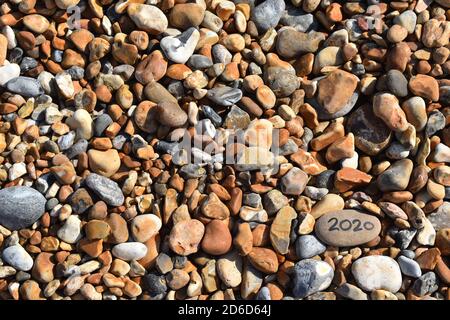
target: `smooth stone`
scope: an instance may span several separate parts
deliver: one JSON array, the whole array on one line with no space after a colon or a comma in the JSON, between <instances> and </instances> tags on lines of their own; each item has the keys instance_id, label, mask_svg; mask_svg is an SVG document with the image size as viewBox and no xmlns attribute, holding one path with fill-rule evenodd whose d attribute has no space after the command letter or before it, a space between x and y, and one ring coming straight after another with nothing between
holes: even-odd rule
<instances>
[{"instance_id":1,"label":"smooth stone","mask_svg":"<svg viewBox=\"0 0 450 320\"><path fill-rule=\"evenodd\" d=\"M393 22L396 24L400 25L405 28L408 32L410 35L414 32L416 25L417 20L417 16L415 12L412 10L406 10L399 15L394 18Z\"/></svg>"},{"instance_id":2,"label":"smooth stone","mask_svg":"<svg viewBox=\"0 0 450 320\"><path fill-rule=\"evenodd\" d=\"M192 55L200 38L200 34L199 31L192 27L182 33L176 36L168 36L163 38L160 43L161 48L168 59L176 63L183 64L187 62Z\"/></svg>"},{"instance_id":3,"label":"smooth stone","mask_svg":"<svg viewBox=\"0 0 450 320\"><path fill-rule=\"evenodd\" d=\"M408 82L403 73L397 70L393 69L394 70L389 70L387 74L386 75L386 84L388 88L391 93L398 97L406 97L408 94Z\"/></svg>"},{"instance_id":4,"label":"smooth stone","mask_svg":"<svg viewBox=\"0 0 450 320\"><path fill-rule=\"evenodd\" d=\"M408 122L412 124L415 128L417 132L422 131L425 127L427 123L427 119L426 104L423 98L419 97L412 97L404 102L402 105L402 109L403 109L406 115Z\"/></svg>"},{"instance_id":5,"label":"smooth stone","mask_svg":"<svg viewBox=\"0 0 450 320\"><path fill-rule=\"evenodd\" d=\"M408 123L404 111L400 108L399 101L395 96L389 93L379 93L374 96L373 101L373 111L374 115L381 119L390 129L396 132L402 132L407 129Z\"/></svg>"},{"instance_id":6,"label":"smooth stone","mask_svg":"<svg viewBox=\"0 0 450 320\"><path fill-rule=\"evenodd\" d=\"M311 215L316 219L318 219L323 215L331 212L338 211L344 209L344 199L340 196L336 194L332 193L328 193L330 194L325 195L322 199L315 204L311 211Z\"/></svg>"},{"instance_id":7,"label":"smooth stone","mask_svg":"<svg viewBox=\"0 0 450 320\"><path fill-rule=\"evenodd\" d=\"M87 152L89 161L89 165L92 171L96 173L105 177L109 177L115 174L119 169L121 165L121 161L118 153L116 149L111 149L103 151L91 149Z\"/></svg>"},{"instance_id":8,"label":"smooth stone","mask_svg":"<svg viewBox=\"0 0 450 320\"><path fill-rule=\"evenodd\" d=\"M427 137L430 137L440 130L444 129L444 128L446 124L446 119L442 112L441 112L437 110L434 110L428 114L428 118L425 130Z\"/></svg>"},{"instance_id":9,"label":"smooth stone","mask_svg":"<svg viewBox=\"0 0 450 320\"><path fill-rule=\"evenodd\" d=\"M0 192L0 224L11 230L19 230L30 226L34 223L44 214L46 201L43 195L34 189L26 186L15 186L13 187L3 188Z\"/></svg>"},{"instance_id":10,"label":"smooth stone","mask_svg":"<svg viewBox=\"0 0 450 320\"><path fill-rule=\"evenodd\" d=\"M136 3L130 3L127 8L127 12L130 17L140 30L146 31L152 34L159 34L167 30L168 25L168 21L166 16L158 7L151 5Z\"/></svg>"},{"instance_id":11,"label":"smooth stone","mask_svg":"<svg viewBox=\"0 0 450 320\"><path fill-rule=\"evenodd\" d=\"M284 68L278 67L269 67L265 73L265 82L270 88L277 97L281 98L290 96L293 92L299 88L300 83L296 74L291 71Z\"/></svg>"},{"instance_id":12,"label":"smooth stone","mask_svg":"<svg viewBox=\"0 0 450 320\"><path fill-rule=\"evenodd\" d=\"M293 271L292 293L295 298L303 298L328 288L332 281L334 275L334 271L328 263L311 259L305 259L295 264Z\"/></svg>"},{"instance_id":13,"label":"smooth stone","mask_svg":"<svg viewBox=\"0 0 450 320\"><path fill-rule=\"evenodd\" d=\"M298 237L295 244L296 246L296 252L297 256L301 259L308 259L321 254L326 251L326 246L319 240L315 236L311 235L303 235Z\"/></svg>"},{"instance_id":14,"label":"smooth stone","mask_svg":"<svg viewBox=\"0 0 450 320\"><path fill-rule=\"evenodd\" d=\"M153 214L143 214L135 217L131 223L130 227L131 233L134 239L139 242L145 242L158 233L162 226L162 222L160 218Z\"/></svg>"},{"instance_id":15,"label":"smooth stone","mask_svg":"<svg viewBox=\"0 0 450 320\"><path fill-rule=\"evenodd\" d=\"M238 102L242 97L242 92L240 89L228 87L227 86L224 86L220 87L216 87L208 90L207 95L208 98L215 103L222 106L230 106Z\"/></svg>"},{"instance_id":16,"label":"smooth stone","mask_svg":"<svg viewBox=\"0 0 450 320\"><path fill-rule=\"evenodd\" d=\"M395 293L400 290L402 283L402 277L400 267L394 259L386 256L366 256L355 261L352 265L351 271L359 287L365 291L371 292L371 291L380 289Z\"/></svg>"},{"instance_id":17,"label":"smooth stone","mask_svg":"<svg viewBox=\"0 0 450 320\"><path fill-rule=\"evenodd\" d=\"M111 251L114 256L125 261L138 260L144 257L147 253L147 247L145 244L138 242L128 242L124 243L121 243L114 246Z\"/></svg>"},{"instance_id":18,"label":"smooth stone","mask_svg":"<svg viewBox=\"0 0 450 320\"><path fill-rule=\"evenodd\" d=\"M40 83L37 79L32 78L23 76L18 76L20 77L13 78L7 82L5 86L7 90L21 95L25 97L36 97L45 93Z\"/></svg>"},{"instance_id":19,"label":"smooth stone","mask_svg":"<svg viewBox=\"0 0 450 320\"><path fill-rule=\"evenodd\" d=\"M315 229L318 238L327 244L339 247L357 246L368 242L377 237L381 230L381 223L376 217L354 210L341 210L339 211L331 212L321 216L316 222Z\"/></svg>"},{"instance_id":20,"label":"smooth stone","mask_svg":"<svg viewBox=\"0 0 450 320\"><path fill-rule=\"evenodd\" d=\"M179 127L185 124L187 120L187 115L184 110L180 108L178 104L168 101L159 103L156 109L158 121L162 124L171 127Z\"/></svg>"},{"instance_id":21,"label":"smooth stone","mask_svg":"<svg viewBox=\"0 0 450 320\"><path fill-rule=\"evenodd\" d=\"M397 260L398 263L403 274L410 277L417 278L419 277L423 274L419 265L416 261L405 256L400 256Z\"/></svg>"},{"instance_id":22,"label":"smooth stone","mask_svg":"<svg viewBox=\"0 0 450 320\"><path fill-rule=\"evenodd\" d=\"M395 191L401 191L406 189L408 185L409 181L413 168L413 162L409 159L403 159L397 161L391 165L388 169L378 176L377 180L377 184L380 190L384 192Z\"/></svg>"},{"instance_id":23,"label":"smooth stone","mask_svg":"<svg viewBox=\"0 0 450 320\"><path fill-rule=\"evenodd\" d=\"M0 86L4 86L7 82L14 78L16 78L20 76L21 71L20 66L14 63L10 63L12 64L5 65L0 67Z\"/></svg>"},{"instance_id":24,"label":"smooth stone","mask_svg":"<svg viewBox=\"0 0 450 320\"><path fill-rule=\"evenodd\" d=\"M57 234L58 238L67 243L72 244L73 244L80 240L81 236L81 221L78 217L77 215L72 215L67 218L67 219L63 225L63 226L58 229Z\"/></svg>"},{"instance_id":25,"label":"smooth stone","mask_svg":"<svg viewBox=\"0 0 450 320\"><path fill-rule=\"evenodd\" d=\"M90 175L86 177L85 182L88 187L102 200L106 202L109 206L118 206L122 205L125 199L121 189L120 188L117 183L112 180L108 178L95 173L91 173Z\"/></svg>"},{"instance_id":26,"label":"smooth stone","mask_svg":"<svg viewBox=\"0 0 450 320\"><path fill-rule=\"evenodd\" d=\"M17 244L16 245L10 246L4 249L2 253L2 259L8 264L13 267L17 270L26 271L30 271L33 266L33 259L25 249L21 245Z\"/></svg>"},{"instance_id":27,"label":"smooth stone","mask_svg":"<svg viewBox=\"0 0 450 320\"><path fill-rule=\"evenodd\" d=\"M240 108L235 105L232 105L230 110L225 118L223 122L223 127L227 129L244 129L248 127L251 121L250 116L249 114Z\"/></svg>"}]
</instances>

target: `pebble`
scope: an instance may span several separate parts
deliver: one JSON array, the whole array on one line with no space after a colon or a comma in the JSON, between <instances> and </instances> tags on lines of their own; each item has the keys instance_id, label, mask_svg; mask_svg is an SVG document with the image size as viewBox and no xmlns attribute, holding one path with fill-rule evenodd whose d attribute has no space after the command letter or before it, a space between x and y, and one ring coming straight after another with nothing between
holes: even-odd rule
<instances>
[{"instance_id":1,"label":"pebble","mask_svg":"<svg viewBox=\"0 0 450 320\"><path fill-rule=\"evenodd\" d=\"M224 86L222 87L218 87L210 89L207 93L207 97L213 102L219 105L224 106L230 106L238 102L242 97L242 90L225 86Z\"/></svg>"},{"instance_id":2,"label":"pebble","mask_svg":"<svg viewBox=\"0 0 450 320\"><path fill-rule=\"evenodd\" d=\"M144 215L139 215L134 218L131 223L130 227L131 233L133 237L136 241L144 243L151 238L156 235L161 228L162 227L162 223L160 218L153 214L142 214Z\"/></svg>"},{"instance_id":3,"label":"pebble","mask_svg":"<svg viewBox=\"0 0 450 320\"><path fill-rule=\"evenodd\" d=\"M205 227L199 220L193 219L192 220L182 221L174 225L170 233L169 240L169 245L172 251L180 255L187 256L194 253L198 251L200 243L202 239L205 232Z\"/></svg>"},{"instance_id":4,"label":"pebble","mask_svg":"<svg viewBox=\"0 0 450 320\"><path fill-rule=\"evenodd\" d=\"M327 244L339 247L348 247L360 245L368 242L377 237L381 230L381 226L380 222L376 217L354 210L342 210L328 213L322 215L315 225L315 230L318 237Z\"/></svg>"},{"instance_id":5,"label":"pebble","mask_svg":"<svg viewBox=\"0 0 450 320\"><path fill-rule=\"evenodd\" d=\"M18 65L14 63L10 63L12 64L5 65L0 67L0 86L4 86L6 83L12 79L19 77L21 71L19 65Z\"/></svg>"},{"instance_id":6,"label":"pebble","mask_svg":"<svg viewBox=\"0 0 450 320\"><path fill-rule=\"evenodd\" d=\"M228 287L232 288L236 287L240 285L242 281L242 270L243 266L242 259L235 251L227 254L217 260L216 266L217 270L217 274L223 283Z\"/></svg>"},{"instance_id":7,"label":"pebble","mask_svg":"<svg viewBox=\"0 0 450 320\"><path fill-rule=\"evenodd\" d=\"M358 287L348 283L343 284L337 288L335 292L345 298L353 300L368 300L368 295Z\"/></svg>"},{"instance_id":8,"label":"pebble","mask_svg":"<svg viewBox=\"0 0 450 320\"><path fill-rule=\"evenodd\" d=\"M185 124L187 120L187 115L176 103L168 102L163 102L157 105L156 111L158 115L158 120L160 123L169 127L179 127Z\"/></svg>"},{"instance_id":9,"label":"pebble","mask_svg":"<svg viewBox=\"0 0 450 320\"><path fill-rule=\"evenodd\" d=\"M113 206L117 206L121 205L124 201L124 197L121 190L117 184L117 183L108 178L95 173L91 173L90 175L86 177L85 181L87 186L104 201L109 205Z\"/></svg>"},{"instance_id":10,"label":"pebble","mask_svg":"<svg viewBox=\"0 0 450 320\"><path fill-rule=\"evenodd\" d=\"M121 243L114 246L111 251L114 256L125 261L138 260L144 257L147 253L147 248L144 244L137 242L129 242L125 243Z\"/></svg>"},{"instance_id":11,"label":"pebble","mask_svg":"<svg viewBox=\"0 0 450 320\"><path fill-rule=\"evenodd\" d=\"M202 250L207 253L213 255L222 255L227 253L231 249L232 243L232 237L227 225L223 222L219 220L214 219L205 226L205 231L201 245Z\"/></svg>"},{"instance_id":12,"label":"pebble","mask_svg":"<svg viewBox=\"0 0 450 320\"><path fill-rule=\"evenodd\" d=\"M377 184L380 190L384 192L391 191L399 191L404 190L407 188L409 181L413 168L413 162L408 159L403 159L395 162L385 171L380 175L377 180Z\"/></svg>"},{"instance_id":13,"label":"pebble","mask_svg":"<svg viewBox=\"0 0 450 320\"><path fill-rule=\"evenodd\" d=\"M0 225L12 230L19 230L30 226L40 218L44 213L46 200L39 192L32 188L24 186L14 186L16 187L11 187L0 190L0 202L2 205L0 208Z\"/></svg>"},{"instance_id":14,"label":"pebble","mask_svg":"<svg viewBox=\"0 0 450 320\"><path fill-rule=\"evenodd\" d=\"M287 174L282 177L281 182L281 190L284 194L289 195L298 195L302 194L305 189L306 185L308 181L308 176L305 172L298 168L293 167Z\"/></svg>"},{"instance_id":15,"label":"pebble","mask_svg":"<svg viewBox=\"0 0 450 320\"><path fill-rule=\"evenodd\" d=\"M162 33L167 30L168 25L168 21L165 15L160 9L155 6L151 5L136 3L130 3L127 7L127 12L129 16L139 29L143 30L152 34L158 34Z\"/></svg>"},{"instance_id":16,"label":"pebble","mask_svg":"<svg viewBox=\"0 0 450 320\"><path fill-rule=\"evenodd\" d=\"M363 257L357 260L352 264L351 271L359 287L365 291L371 292L371 291L380 289L395 293L401 289L402 279L400 268L396 261L389 257L385 256L366 256L368 257Z\"/></svg>"},{"instance_id":17,"label":"pebble","mask_svg":"<svg viewBox=\"0 0 450 320\"><path fill-rule=\"evenodd\" d=\"M400 256L397 260L398 263L403 274L414 278L419 278L422 274L421 268L420 267L418 263L412 259L409 258L404 256Z\"/></svg>"},{"instance_id":18,"label":"pebble","mask_svg":"<svg viewBox=\"0 0 450 320\"><path fill-rule=\"evenodd\" d=\"M8 264L13 267L17 270L26 271L30 271L33 266L34 261L27 251L21 246L21 245L18 244L5 248L2 253L2 259Z\"/></svg>"},{"instance_id":19,"label":"pebble","mask_svg":"<svg viewBox=\"0 0 450 320\"><path fill-rule=\"evenodd\" d=\"M301 259L308 259L321 254L326 251L326 246L313 235L302 235L297 238L296 243L296 252L297 256Z\"/></svg>"},{"instance_id":20,"label":"pebble","mask_svg":"<svg viewBox=\"0 0 450 320\"><path fill-rule=\"evenodd\" d=\"M176 36L168 36L163 38L160 43L161 48L168 59L176 63L183 64L187 62L193 53L198 42L200 38L200 34L195 28L191 27L182 33Z\"/></svg>"},{"instance_id":21,"label":"pebble","mask_svg":"<svg viewBox=\"0 0 450 320\"><path fill-rule=\"evenodd\" d=\"M438 290L438 280L435 273L431 271L424 274L414 281L413 285L412 286L412 290L415 294L419 296L423 296L431 294Z\"/></svg>"},{"instance_id":22,"label":"pebble","mask_svg":"<svg viewBox=\"0 0 450 320\"><path fill-rule=\"evenodd\" d=\"M327 289L330 285L333 279L334 271L328 263L311 259L305 259L296 263L293 270L293 275L292 292L295 298L304 298L313 294Z\"/></svg>"},{"instance_id":23,"label":"pebble","mask_svg":"<svg viewBox=\"0 0 450 320\"><path fill-rule=\"evenodd\" d=\"M286 206L279 210L274 219L270 228L270 238L272 245L277 252L281 254L285 254L288 252L290 240L290 235L292 222L297 216L295 211L292 207Z\"/></svg>"},{"instance_id":24,"label":"pebble","mask_svg":"<svg viewBox=\"0 0 450 320\"><path fill-rule=\"evenodd\" d=\"M252 20L260 31L264 32L270 28L276 27L282 16L285 9L285 2L281 0L267 0L262 2L254 7L251 11L251 18Z\"/></svg>"},{"instance_id":25,"label":"pebble","mask_svg":"<svg viewBox=\"0 0 450 320\"><path fill-rule=\"evenodd\" d=\"M5 85L7 90L18 94L27 97L35 97L40 95L44 93L44 91L39 81L33 78L23 76L19 76L9 80Z\"/></svg>"},{"instance_id":26,"label":"pebble","mask_svg":"<svg viewBox=\"0 0 450 320\"><path fill-rule=\"evenodd\" d=\"M72 244L77 242L81 237L81 222L77 215L70 215L60 229L58 229L57 234L58 238L62 240L67 243Z\"/></svg>"}]
</instances>

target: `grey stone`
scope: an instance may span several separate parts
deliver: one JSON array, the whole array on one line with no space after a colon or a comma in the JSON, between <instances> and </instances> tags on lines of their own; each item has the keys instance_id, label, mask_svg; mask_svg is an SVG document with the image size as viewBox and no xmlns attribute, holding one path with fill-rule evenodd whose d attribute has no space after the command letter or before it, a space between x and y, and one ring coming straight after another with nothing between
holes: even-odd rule
<instances>
[{"instance_id":1,"label":"grey stone","mask_svg":"<svg viewBox=\"0 0 450 320\"><path fill-rule=\"evenodd\" d=\"M11 246L4 249L2 255L2 259L9 265L15 268L16 270L27 271L31 269L33 265L33 259L25 249L21 245L18 244Z\"/></svg>"},{"instance_id":2,"label":"grey stone","mask_svg":"<svg viewBox=\"0 0 450 320\"><path fill-rule=\"evenodd\" d=\"M425 130L427 137L430 137L437 132L441 130L445 127L446 123L446 120L444 115L438 110L433 110L428 114L428 118L427 123Z\"/></svg>"},{"instance_id":3,"label":"grey stone","mask_svg":"<svg viewBox=\"0 0 450 320\"><path fill-rule=\"evenodd\" d=\"M290 95L299 88L300 84L297 76L292 72L283 68L277 67L268 67L265 76L265 82L275 94L278 97L286 97Z\"/></svg>"},{"instance_id":4,"label":"grey stone","mask_svg":"<svg viewBox=\"0 0 450 320\"><path fill-rule=\"evenodd\" d=\"M11 230L17 230L31 226L35 222L44 214L46 200L44 196L33 188L24 186L14 186L16 187L11 187L0 190L0 224Z\"/></svg>"},{"instance_id":5,"label":"grey stone","mask_svg":"<svg viewBox=\"0 0 450 320\"><path fill-rule=\"evenodd\" d=\"M106 177L93 173L91 173L85 180L87 186L97 194L97 196L107 203L108 205L115 206L119 206L123 204L124 200L124 196L120 188L117 183Z\"/></svg>"},{"instance_id":6,"label":"grey stone","mask_svg":"<svg viewBox=\"0 0 450 320\"><path fill-rule=\"evenodd\" d=\"M303 32L307 32L317 28L319 24L315 20L313 15L310 13L306 13L298 8L291 5L287 5L286 9L283 13L282 18L281 16L280 22L282 25L294 27L298 31Z\"/></svg>"},{"instance_id":7,"label":"grey stone","mask_svg":"<svg viewBox=\"0 0 450 320\"><path fill-rule=\"evenodd\" d=\"M112 119L108 114L104 113L99 116L96 119L94 123L94 135L98 137L100 137L105 129L114 121Z\"/></svg>"},{"instance_id":8,"label":"grey stone","mask_svg":"<svg viewBox=\"0 0 450 320\"><path fill-rule=\"evenodd\" d=\"M431 271L424 274L416 280L412 286L412 290L416 295L421 296L432 294L438 290L438 280L435 273Z\"/></svg>"},{"instance_id":9,"label":"grey stone","mask_svg":"<svg viewBox=\"0 0 450 320\"><path fill-rule=\"evenodd\" d=\"M35 97L43 94L44 92L43 88L38 80L30 77L19 76L10 80L6 83L6 88L7 90L21 95L27 97Z\"/></svg>"},{"instance_id":10,"label":"grey stone","mask_svg":"<svg viewBox=\"0 0 450 320\"><path fill-rule=\"evenodd\" d=\"M251 19L255 24L260 31L264 32L270 28L276 27L285 9L285 0L267 0L254 7L251 12Z\"/></svg>"},{"instance_id":11,"label":"grey stone","mask_svg":"<svg viewBox=\"0 0 450 320\"><path fill-rule=\"evenodd\" d=\"M386 76L386 84L388 88L391 93L398 97L406 97L408 94L408 82L403 73L397 70L393 69L389 70Z\"/></svg>"},{"instance_id":12,"label":"grey stone","mask_svg":"<svg viewBox=\"0 0 450 320\"><path fill-rule=\"evenodd\" d=\"M334 272L330 265L323 261L319 261L311 259L305 259L295 264L293 272L293 285L292 292L294 297L299 298L304 298L310 295L323 290L329 287L334 276Z\"/></svg>"},{"instance_id":13,"label":"grey stone","mask_svg":"<svg viewBox=\"0 0 450 320\"><path fill-rule=\"evenodd\" d=\"M423 274L419 265L416 261L409 258L405 256L400 256L397 260L398 263L403 274L410 277L417 278L419 277Z\"/></svg>"},{"instance_id":14,"label":"grey stone","mask_svg":"<svg viewBox=\"0 0 450 320\"><path fill-rule=\"evenodd\" d=\"M319 240L315 236L311 235L302 235L297 238L296 243L296 250L297 256L301 259L308 259L325 252L326 246Z\"/></svg>"},{"instance_id":15,"label":"grey stone","mask_svg":"<svg viewBox=\"0 0 450 320\"><path fill-rule=\"evenodd\" d=\"M215 103L222 106L230 106L234 104L239 101L242 97L242 90L225 86L224 86L220 87L216 87L209 90L208 89L207 96L208 98Z\"/></svg>"},{"instance_id":16,"label":"grey stone","mask_svg":"<svg viewBox=\"0 0 450 320\"><path fill-rule=\"evenodd\" d=\"M380 190L384 192L393 191L401 191L407 188L412 171L413 167L413 162L409 159L403 159L397 161L391 165L388 169L378 176L377 181L378 186Z\"/></svg>"}]
</instances>

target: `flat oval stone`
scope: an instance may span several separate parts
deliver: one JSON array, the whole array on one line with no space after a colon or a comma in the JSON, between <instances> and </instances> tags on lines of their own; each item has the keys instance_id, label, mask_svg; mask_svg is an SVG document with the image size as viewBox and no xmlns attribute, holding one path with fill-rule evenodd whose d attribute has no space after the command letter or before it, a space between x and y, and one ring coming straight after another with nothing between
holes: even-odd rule
<instances>
[{"instance_id":1,"label":"flat oval stone","mask_svg":"<svg viewBox=\"0 0 450 320\"><path fill-rule=\"evenodd\" d=\"M341 210L328 213L324 215L316 222L315 229L317 235L321 240L327 244L340 247L356 246L373 240L381 231L381 226L380 222L376 217L353 210Z\"/></svg>"},{"instance_id":2,"label":"flat oval stone","mask_svg":"<svg viewBox=\"0 0 450 320\"><path fill-rule=\"evenodd\" d=\"M351 271L359 287L364 290L370 292L374 290L380 290L378 289L386 290L393 293L397 292L400 288L402 284L402 277L400 267L394 259L386 256L366 256L355 261L352 266Z\"/></svg>"},{"instance_id":3,"label":"flat oval stone","mask_svg":"<svg viewBox=\"0 0 450 320\"><path fill-rule=\"evenodd\" d=\"M114 246L112 250L112 254L116 257L125 261L138 260L144 257L147 253L147 248L144 243L136 242L127 242L125 243L121 243Z\"/></svg>"},{"instance_id":4,"label":"flat oval stone","mask_svg":"<svg viewBox=\"0 0 450 320\"><path fill-rule=\"evenodd\" d=\"M16 187L11 187L0 190L0 224L11 230L17 230L31 226L35 222L44 214L46 201L45 197L39 192L32 188L24 186L14 186Z\"/></svg>"}]
</instances>

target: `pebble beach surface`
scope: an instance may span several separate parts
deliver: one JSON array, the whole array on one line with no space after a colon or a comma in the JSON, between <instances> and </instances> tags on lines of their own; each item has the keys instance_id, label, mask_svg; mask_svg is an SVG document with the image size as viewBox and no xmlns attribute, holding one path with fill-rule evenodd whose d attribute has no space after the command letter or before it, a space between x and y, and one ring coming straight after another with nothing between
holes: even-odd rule
<instances>
[{"instance_id":1,"label":"pebble beach surface","mask_svg":"<svg viewBox=\"0 0 450 320\"><path fill-rule=\"evenodd\" d=\"M314 0L0 0L0 300L346 300L450 300L450 0L348 1Z\"/></svg>"}]
</instances>

